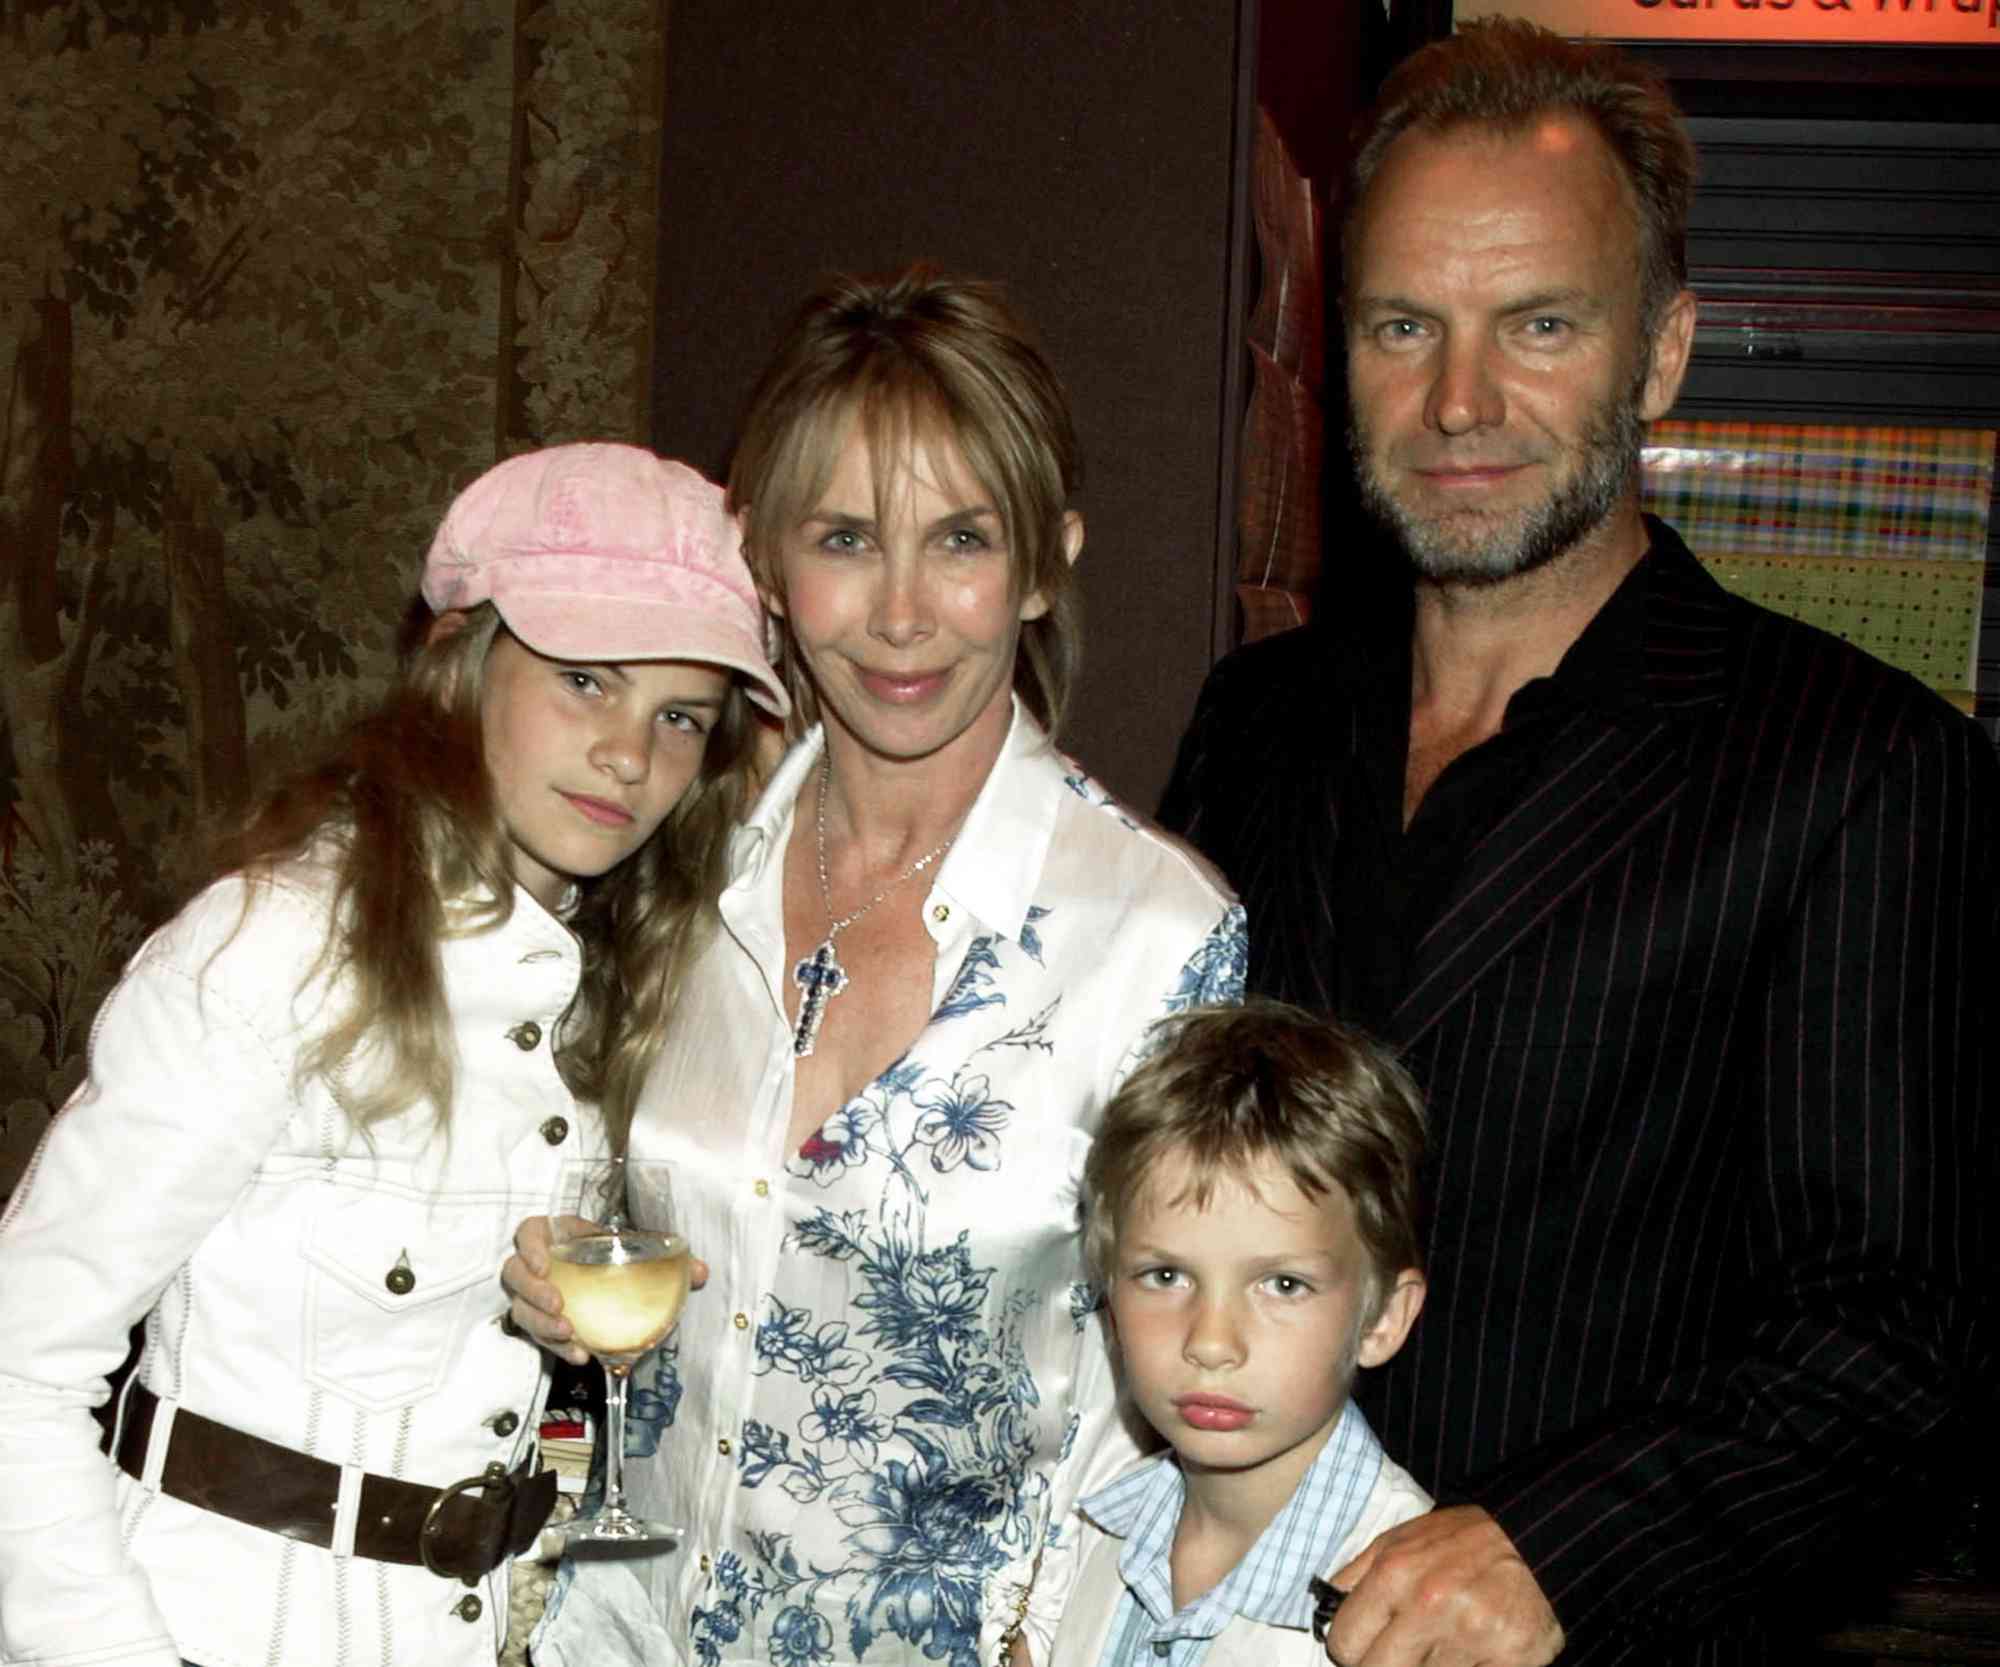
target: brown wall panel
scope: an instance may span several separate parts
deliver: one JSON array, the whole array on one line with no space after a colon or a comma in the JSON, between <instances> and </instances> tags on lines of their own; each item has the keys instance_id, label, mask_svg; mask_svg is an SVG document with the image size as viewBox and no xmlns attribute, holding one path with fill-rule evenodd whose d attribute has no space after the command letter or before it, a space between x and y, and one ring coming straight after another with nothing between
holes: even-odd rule
<instances>
[{"instance_id":1,"label":"brown wall panel","mask_svg":"<svg viewBox=\"0 0 2000 1667\"><path fill-rule=\"evenodd\" d=\"M825 272L888 269L920 256L1002 281L1038 330L1075 403L1086 452L1086 675L1064 745L1137 808L1151 809L1218 634L1219 579L1231 545L1234 415L1240 404L1242 233L1236 214L1247 125L1248 0L1087 0L1026 4L997 0L675 1L670 9L653 424L656 446L714 472L723 468L749 386L782 320Z\"/></svg>"}]
</instances>

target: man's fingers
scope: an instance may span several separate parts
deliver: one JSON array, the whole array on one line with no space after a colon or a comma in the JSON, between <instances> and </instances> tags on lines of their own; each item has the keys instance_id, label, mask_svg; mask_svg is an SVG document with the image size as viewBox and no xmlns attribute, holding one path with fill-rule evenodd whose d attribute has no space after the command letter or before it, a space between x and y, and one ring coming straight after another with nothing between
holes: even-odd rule
<instances>
[{"instance_id":1,"label":"man's fingers","mask_svg":"<svg viewBox=\"0 0 2000 1667\"><path fill-rule=\"evenodd\" d=\"M1531 1573L1498 1523L1477 1507L1453 1507L1389 1529L1336 1575L1336 1584L1354 1583L1327 1632L1328 1658L1349 1667L1470 1667L1546 1667L1563 1645L1563 1631Z\"/></svg>"}]
</instances>

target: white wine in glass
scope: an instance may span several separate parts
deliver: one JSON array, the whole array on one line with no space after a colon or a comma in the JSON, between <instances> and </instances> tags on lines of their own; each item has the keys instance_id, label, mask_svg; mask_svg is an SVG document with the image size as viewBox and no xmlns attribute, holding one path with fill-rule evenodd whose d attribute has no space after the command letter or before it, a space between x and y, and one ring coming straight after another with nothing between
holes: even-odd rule
<instances>
[{"instance_id":1,"label":"white wine in glass","mask_svg":"<svg viewBox=\"0 0 2000 1667\"><path fill-rule=\"evenodd\" d=\"M630 1372L674 1327L688 1292L690 1261L686 1239L673 1230L671 1184L666 1165L639 1160L613 1160L590 1170L570 1213L551 1218L551 1279L563 1296L563 1310L578 1343L595 1355L606 1373L605 1498L598 1511L564 1526L567 1541L630 1542L682 1538L683 1529L637 1517L626 1507L623 1484L624 1428Z\"/></svg>"}]
</instances>

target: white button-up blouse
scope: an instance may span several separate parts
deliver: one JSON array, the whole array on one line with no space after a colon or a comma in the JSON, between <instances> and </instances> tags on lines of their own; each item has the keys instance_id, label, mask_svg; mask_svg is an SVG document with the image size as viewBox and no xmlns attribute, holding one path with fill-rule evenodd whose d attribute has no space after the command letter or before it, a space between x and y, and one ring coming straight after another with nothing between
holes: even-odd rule
<instances>
[{"instance_id":1,"label":"white button-up blouse","mask_svg":"<svg viewBox=\"0 0 2000 1667\"><path fill-rule=\"evenodd\" d=\"M534 1647L542 1667L680 1663L993 1663L1018 1619L1042 1660L1074 1568L1073 1502L1136 1456L1086 1282L1076 1232L1079 1173L1103 1102L1135 1062L1154 1020L1197 1002L1240 998L1246 953L1242 911L1197 857L1113 804L1017 709L1005 747L922 906L937 949L932 1018L910 1049L796 1151L784 1150L794 1079L782 905L783 860L797 797L820 755L817 731L791 751L738 840L720 931L692 972L670 1044L641 1102L632 1151L676 1162L676 1201L711 1275L663 1352L639 1371L628 1435L627 1489L646 1514L689 1527L685 1543L659 1556L567 1564Z\"/></svg>"}]
</instances>

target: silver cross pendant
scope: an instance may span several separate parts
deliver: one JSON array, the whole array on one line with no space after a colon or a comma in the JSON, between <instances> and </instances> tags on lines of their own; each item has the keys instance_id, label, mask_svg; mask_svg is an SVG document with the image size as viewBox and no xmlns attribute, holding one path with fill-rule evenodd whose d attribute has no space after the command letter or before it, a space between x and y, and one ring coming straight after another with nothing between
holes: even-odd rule
<instances>
[{"instance_id":1,"label":"silver cross pendant","mask_svg":"<svg viewBox=\"0 0 2000 1667\"><path fill-rule=\"evenodd\" d=\"M794 1042L794 1053L797 1058L813 1054L824 1018L827 1003L847 987L848 976L837 960L832 938L820 943L811 955L796 963L791 977L802 993Z\"/></svg>"}]
</instances>

